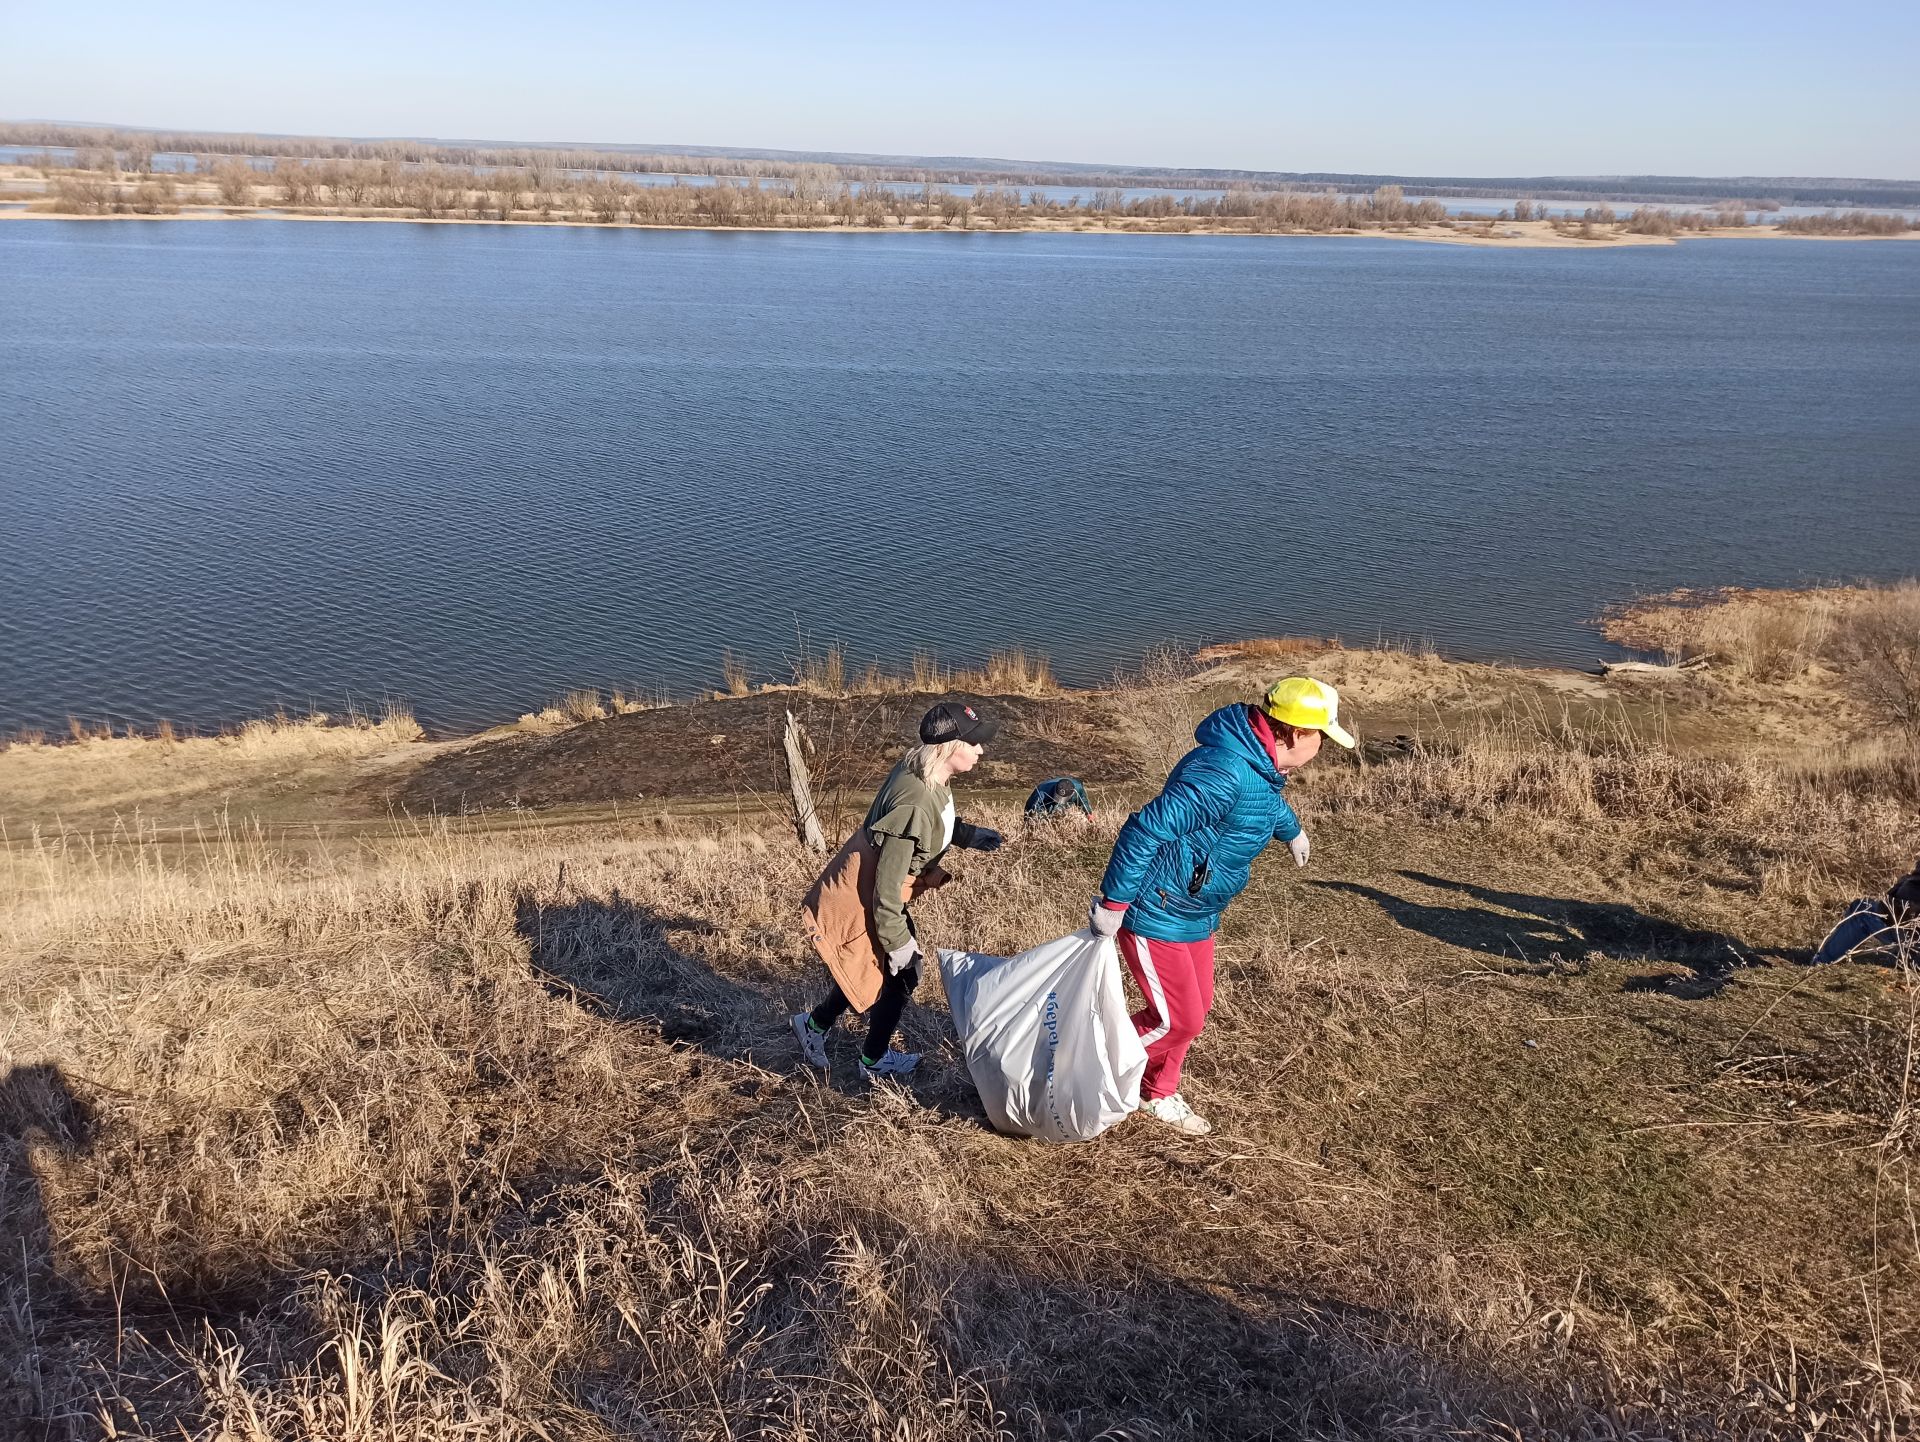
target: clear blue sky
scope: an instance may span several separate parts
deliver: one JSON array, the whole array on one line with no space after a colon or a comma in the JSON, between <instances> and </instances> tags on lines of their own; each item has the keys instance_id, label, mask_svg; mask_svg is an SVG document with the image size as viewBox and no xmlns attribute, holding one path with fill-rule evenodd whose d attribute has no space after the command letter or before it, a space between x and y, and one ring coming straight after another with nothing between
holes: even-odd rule
<instances>
[{"instance_id":1,"label":"clear blue sky","mask_svg":"<svg viewBox=\"0 0 1920 1442\"><path fill-rule=\"evenodd\" d=\"M725 0L658 5L571 0L288 5L100 0L79 10L19 3L0 8L0 116L219 130L688 144L1212 166L1430 174L1641 173L1829 175L1920 178L1920 2L1731 0L1563 4L1478 0L1338 6L1229 0L920 4L841 0L810 4Z\"/></svg>"}]
</instances>

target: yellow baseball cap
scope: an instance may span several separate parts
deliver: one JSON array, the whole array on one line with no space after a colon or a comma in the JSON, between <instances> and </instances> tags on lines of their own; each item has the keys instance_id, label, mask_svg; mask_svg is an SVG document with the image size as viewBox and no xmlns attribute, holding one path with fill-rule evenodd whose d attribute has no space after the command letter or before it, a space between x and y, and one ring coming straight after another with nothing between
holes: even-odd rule
<instances>
[{"instance_id":1,"label":"yellow baseball cap","mask_svg":"<svg viewBox=\"0 0 1920 1442\"><path fill-rule=\"evenodd\" d=\"M1334 686L1306 677L1289 677L1274 684L1266 693L1261 708L1267 716L1289 726L1320 731L1340 745L1351 750L1355 745L1354 737L1337 722L1338 694Z\"/></svg>"}]
</instances>

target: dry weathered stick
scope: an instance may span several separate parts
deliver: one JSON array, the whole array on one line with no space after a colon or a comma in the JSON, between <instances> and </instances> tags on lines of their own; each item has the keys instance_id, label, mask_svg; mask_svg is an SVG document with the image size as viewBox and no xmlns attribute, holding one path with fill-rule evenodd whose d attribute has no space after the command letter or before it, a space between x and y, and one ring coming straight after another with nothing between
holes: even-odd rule
<instances>
[{"instance_id":1,"label":"dry weathered stick","mask_svg":"<svg viewBox=\"0 0 1920 1442\"><path fill-rule=\"evenodd\" d=\"M1672 665L1637 661L1601 661L1602 672L1606 677L1618 674L1641 674L1662 677L1671 677L1705 669L1708 665L1708 657L1698 656Z\"/></svg>"},{"instance_id":2,"label":"dry weathered stick","mask_svg":"<svg viewBox=\"0 0 1920 1442\"><path fill-rule=\"evenodd\" d=\"M794 811L796 829L802 842L815 852L824 854L828 848L811 796L810 778L802 753L799 722L788 709L784 740Z\"/></svg>"}]
</instances>

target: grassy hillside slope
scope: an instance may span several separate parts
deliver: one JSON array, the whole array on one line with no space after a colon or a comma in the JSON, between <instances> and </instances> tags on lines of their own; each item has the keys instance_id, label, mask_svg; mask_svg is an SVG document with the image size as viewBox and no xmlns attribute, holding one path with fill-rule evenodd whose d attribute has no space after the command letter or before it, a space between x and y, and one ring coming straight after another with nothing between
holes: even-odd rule
<instances>
[{"instance_id":1,"label":"grassy hillside slope","mask_svg":"<svg viewBox=\"0 0 1920 1442\"><path fill-rule=\"evenodd\" d=\"M795 912L813 867L767 796L611 813L619 795L446 817L387 808L455 747L360 735L316 759L289 733L250 762L214 739L0 751L0 1203L0 1433L50 1437L461 1438L1891 1437L1920 1423L1920 1234L1913 1201L1920 984L1897 966L1799 966L1838 904L1911 864L1920 822L1915 750L1817 649L1768 684L1723 658L1704 673L1612 682L1299 646L1245 649L1093 697L1056 696L1047 729L1070 754L1079 706L1118 741L1095 824L1018 834L1016 777L974 793L1014 840L923 906L934 941L1007 953L1077 926L1126 803L1149 790L1200 714L1267 674L1307 668L1343 684L1368 744L1305 770L1291 790L1316 842L1307 871L1268 858L1222 932L1220 999L1186 1089L1220 1129L1194 1141L1134 1118L1091 1145L1053 1149L988 1130L930 979L906 1027L928 1059L910 1087L861 1088L843 1036L829 1079L800 1069L783 1018L822 986ZM587 749L597 731L637 769L635 717L612 716L542 740ZM1761 687L1784 686L1831 726L1809 745ZM889 750L878 732L863 765L850 750L838 789L852 798ZM804 697L817 735L862 698Z\"/></svg>"}]
</instances>

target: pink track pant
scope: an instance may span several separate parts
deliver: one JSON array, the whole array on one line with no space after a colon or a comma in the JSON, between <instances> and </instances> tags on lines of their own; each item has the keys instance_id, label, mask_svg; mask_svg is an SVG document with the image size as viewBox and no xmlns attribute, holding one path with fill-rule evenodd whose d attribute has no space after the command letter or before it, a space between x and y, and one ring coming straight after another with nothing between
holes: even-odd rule
<instances>
[{"instance_id":1,"label":"pink track pant","mask_svg":"<svg viewBox=\"0 0 1920 1442\"><path fill-rule=\"evenodd\" d=\"M1119 951L1145 998L1145 1006L1131 1018L1146 1047L1148 1062L1142 1084L1142 1098L1153 1099L1169 1096L1179 1089L1183 1064L1189 1047L1201 1032L1214 998L1214 939L1191 942L1173 942L1143 938L1122 927L1117 937Z\"/></svg>"}]
</instances>

